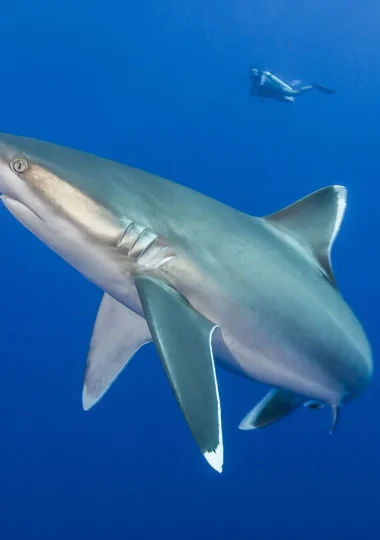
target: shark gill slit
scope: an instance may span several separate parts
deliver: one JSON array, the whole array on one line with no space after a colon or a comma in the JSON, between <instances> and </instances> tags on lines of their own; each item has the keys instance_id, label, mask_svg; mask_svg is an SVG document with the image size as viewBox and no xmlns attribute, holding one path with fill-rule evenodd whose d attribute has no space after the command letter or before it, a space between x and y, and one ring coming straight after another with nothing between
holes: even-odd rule
<instances>
[{"instance_id":1,"label":"shark gill slit","mask_svg":"<svg viewBox=\"0 0 380 540\"><path fill-rule=\"evenodd\" d=\"M134 259L136 263L152 265L152 269L157 269L174 257L174 253L170 249L169 243L148 228L141 225L131 220L123 231L116 245L118 249L124 251L128 257Z\"/></svg>"},{"instance_id":2,"label":"shark gill slit","mask_svg":"<svg viewBox=\"0 0 380 540\"><path fill-rule=\"evenodd\" d=\"M119 239L118 239L116 247L118 248L122 246L124 239L129 229L133 224L133 221L131 221L123 231Z\"/></svg>"}]
</instances>

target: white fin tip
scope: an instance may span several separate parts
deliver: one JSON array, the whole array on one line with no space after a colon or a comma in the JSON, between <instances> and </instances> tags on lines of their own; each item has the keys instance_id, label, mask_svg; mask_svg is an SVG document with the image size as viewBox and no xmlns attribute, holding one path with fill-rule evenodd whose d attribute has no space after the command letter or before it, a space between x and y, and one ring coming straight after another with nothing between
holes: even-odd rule
<instances>
[{"instance_id":1,"label":"white fin tip","mask_svg":"<svg viewBox=\"0 0 380 540\"><path fill-rule=\"evenodd\" d=\"M93 407L96 403L98 400L98 398L94 398L88 394L87 393L85 389L83 390L82 399L82 405L84 410L87 411Z\"/></svg>"},{"instance_id":2,"label":"white fin tip","mask_svg":"<svg viewBox=\"0 0 380 540\"><path fill-rule=\"evenodd\" d=\"M204 456L213 469L217 471L218 473L222 473L223 469L223 445L221 442L216 449L215 451L207 452L204 453Z\"/></svg>"}]
</instances>

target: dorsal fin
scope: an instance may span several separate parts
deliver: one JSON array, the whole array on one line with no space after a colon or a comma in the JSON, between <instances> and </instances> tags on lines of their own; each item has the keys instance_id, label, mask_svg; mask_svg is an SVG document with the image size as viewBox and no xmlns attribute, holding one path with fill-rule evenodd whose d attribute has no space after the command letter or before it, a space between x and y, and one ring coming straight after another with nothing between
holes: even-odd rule
<instances>
[{"instance_id":1,"label":"dorsal fin","mask_svg":"<svg viewBox=\"0 0 380 540\"><path fill-rule=\"evenodd\" d=\"M268 222L279 230L298 242L317 262L322 271L332 284L336 286L335 279L332 271L330 257L331 249L341 225L346 208L347 192L346 187L334 185L319 190L303 198L281 210L264 218Z\"/></svg>"}]
</instances>

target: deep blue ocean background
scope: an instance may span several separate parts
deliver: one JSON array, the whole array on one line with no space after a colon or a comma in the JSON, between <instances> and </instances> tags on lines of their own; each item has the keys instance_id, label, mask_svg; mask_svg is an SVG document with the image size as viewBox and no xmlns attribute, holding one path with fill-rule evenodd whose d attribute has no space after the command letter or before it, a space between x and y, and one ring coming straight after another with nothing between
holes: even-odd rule
<instances>
[{"instance_id":1,"label":"deep blue ocean background","mask_svg":"<svg viewBox=\"0 0 380 540\"><path fill-rule=\"evenodd\" d=\"M0 504L0 540L239 539L377 539L380 535L379 493L380 475L380 381L376 369L379 346L379 166L380 4L374 0L350 1L211 0L63 1L22 1L1 3L0 72L1 131L43 139L85 150L153 172L191 187L253 215L270 213L321 187L336 183L348 186L348 211L333 250L333 265L339 287L364 326L374 349L375 380L360 399L343 409L337 432L329 437L330 411L302 411L259 433L238 431L239 421L266 392L266 388L218 369L225 436L225 472L220 476L209 467L196 446L173 397L153 345L142 349L99 405L87 413L82 411L81 396L87 349L102 293L24 229L4 208L0 208L1 251ZM254 63L288 80L318 81L339 91L332 97L310 92L291 105L269 101L262 103L249 96L248 66Z\"/></svg>"}]
</instances>

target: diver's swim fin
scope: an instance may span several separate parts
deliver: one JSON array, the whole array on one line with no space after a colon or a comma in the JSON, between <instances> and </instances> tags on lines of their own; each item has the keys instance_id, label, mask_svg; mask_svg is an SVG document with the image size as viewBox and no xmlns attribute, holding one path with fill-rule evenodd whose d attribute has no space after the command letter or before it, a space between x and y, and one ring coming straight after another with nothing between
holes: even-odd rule
<instances>
[{"instance_id":1,"label":"diver's swim fin","mask_svg":"<svg viewBox=\"0 0 380 540\"><path fill-rule=\"evenodd\" d=\"M322 93L330 95L336 93L336 91L332 89L326 87L316 83L312 86L316 89Z\"/></svg>"}]
</instances>

